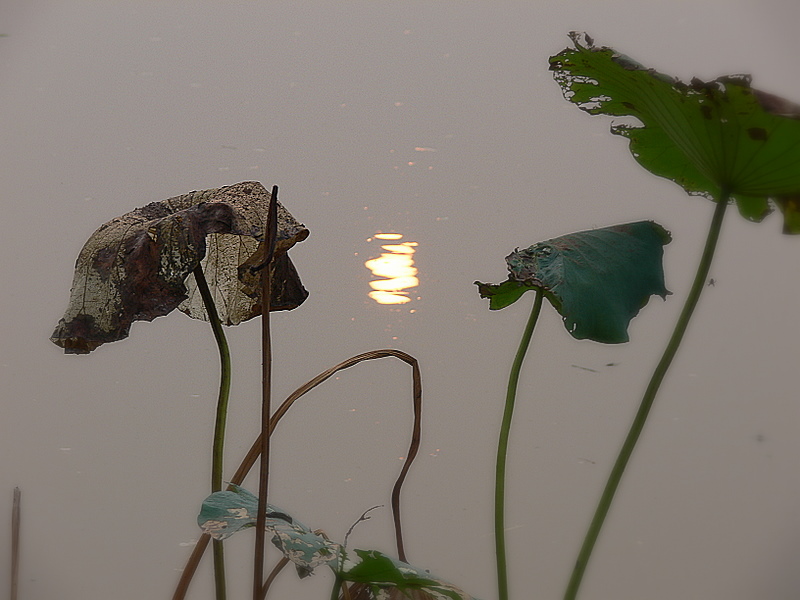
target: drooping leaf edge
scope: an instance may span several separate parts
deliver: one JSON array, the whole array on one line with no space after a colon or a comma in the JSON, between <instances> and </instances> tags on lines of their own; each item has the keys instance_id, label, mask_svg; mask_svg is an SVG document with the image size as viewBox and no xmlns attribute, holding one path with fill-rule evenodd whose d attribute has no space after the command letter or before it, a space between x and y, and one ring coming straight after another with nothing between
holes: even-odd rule
<instances>
[{"instance_id":1,"label":"drooping leaf edge","mask_svg":"<svg viewBox=\"0 0 800 600\"><path fill-rule=\"evenodd\" d=\"M513 304L520 299L526 291L541 289L544 293L548 293L542 286L529 283L521 282L510 278L499 284L492 284L476 281L473 283L477 286L481 298L490 300L489 308L494 311L503 309Z\"/></svg>"}]
</instances>

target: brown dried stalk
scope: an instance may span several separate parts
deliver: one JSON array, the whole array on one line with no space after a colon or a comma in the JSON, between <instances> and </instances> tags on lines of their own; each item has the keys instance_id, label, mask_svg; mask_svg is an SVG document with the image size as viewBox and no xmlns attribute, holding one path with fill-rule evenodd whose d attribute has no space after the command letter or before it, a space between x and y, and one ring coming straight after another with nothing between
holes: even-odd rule
<instances>
[{"instance_id":1,"label":"brown dried stalk","mask_svg":"<svg viewBox=\"0 0 800 600\"><path fill-rule=\"evenodd\" d=\"M401 560L407 562L403 543L400 510L400 496L403 483L419 449L421 438L422 394L421 373L417 359L402 351L391 349L382 349L368 352L354 356L321 373L298 388L281 404L271 417L269 425L269 435L271 436L280 420L288 411L294 402L338 372L367 360L395 357L412 366L414 422L411 441L407 456L392 491L391 502L398 555ZM202 534L188 560L173 596L173 600L184 600L190 583L211 538L208 534ZM262 440L260 434L253 444L230 481L233 485L241 485L248 473L260 456Z\"/></svg>"}]
</instances>

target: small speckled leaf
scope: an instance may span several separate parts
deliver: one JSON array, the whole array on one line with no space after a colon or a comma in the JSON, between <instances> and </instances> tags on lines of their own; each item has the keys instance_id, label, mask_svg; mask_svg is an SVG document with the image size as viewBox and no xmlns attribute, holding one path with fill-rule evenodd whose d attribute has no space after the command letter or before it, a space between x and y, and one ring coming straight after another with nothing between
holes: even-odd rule
<instances>
[{"instance_id":1,"label":"small speckled leaf","mask_svg":"<svg viewBox=\"0 0 800 600\"><path fill-rule=\"evenodd\" d=\"M770 199L784 212L784 233L800 233L800 217L798 213L800 190L800 105L751 88L749 76L729 76L706 82L695 79L687 85L671 77L647 68L607 47L595 48L589 39L572 32L571 37L575 45L550 58L550 67L566 98L588 113L636 118L640 124L612 124L612 133L628 138L631 153L643 167L682 186L688 193L718 199L723 188L730 192L743 217L760 222L770 211Z\"/></svg>"},{"instance_id":2,"label":"small speckled leaf","mask_svg":"<svg viewBox=\"0 0 800 600\"><path fill-rule=\"evenodd\" d=\"M507 281L498 285L477 283L481 296L490 298L490 308L495 310L509 305L529 289L541 289L562 317L568 332L577 339L588 339L605 343L621 343L629 340L627 329L630 321L648 301L651 295L657 294L664 298L670 293L665 287L662 261L664 245L670 241L670 234L662 227L650 220L573 233L539 243L523 250L517 250L506 258L510 275Z\"/></svg>"},{"instance_id":3,"label":"small speckled leaf","mask_svg":"<svg viewBox=\"0 0 800 600\"><path fill-rule=\"evenodd\" d=\"M363 584L370 589L375 599L410 598L421 600L475 600L472 596L453 585L442 580L425 570L387 556L375 550L354 550L360 560L353 565L346 559L344 571L340 575L344 580Z\"/></svg>"},{"instance_id":4,"label":"small speckled leaf","mask_svg":"<svg viewBox=\"0 0 800 600\"><path fill-rule=\"evenodd\" d=\"M194 280L188 277L201 261L222 321L227 324L235 324L261 314L258 288L238 277L238 268L257 254L264 237L264 227L270 195L259 182L243 182L221 188L194 192L144 206L102 225L87 241L77 260L69 306L50 339L69 353L87 353L104 343L126 338L133 320L150 320L167 314L177 307L195 318L206 318L201 299L194 291ZM286 253L291 246L307 237L309 232L278 204L278 235L271 304L273 311L297 307L307 295Z\"/></svg>"},{"instance_id":5,"label":"small speckled leaf","mask_svg":"<svg viewBox=\"0 0 800 600\"><path fill-rule=\"evenodd\" d=\"M268 504L267 511L266 527L273 535L272 542L286 557L294 563L300 576L304 577L311 573L315 567L325 564L336 566L339 557L340 545L332 542L319 535L278 507ZM240 530L255 526L257 517L258 500L256 496L239 486L232 486L233 490L213 493L204 500L198 519L198 524L204 532L216 539L226 539Z\"/></svg>"},{"instance_id":6,"label":"small speckled leaf","mask_svg":"<svg viewBox=\"0 0 800 600\"><path fill-rule=\"evenodd\" d=\"M363 584L369 589L376 600L388 600L396 598L410 598L422 600L475 600L456 587L433 576L429 572L371 550L353 550L359 559L351 560L340 544L335 543L312 531L280 508L268 503L267 510L266 528L274 534L272 542L296 567L301 578L309 575L316 566L327 565L337 572L343 562L341 575L343 580ZM197 522L200 527L215 539L223 540L243 529L256 526L258 498L241 486L231 485L232 490L213 493L204 500Z\"/></svg>"},{"instance_id":7,"label":"small speckled leaf","mask_svg":"<svg viewBox=\"0 0 800 600\"><path fill-rule=\"evenodd\" d=\"M204 532L219 540L224 540L240 530L255 526L258 503L258 498L245 489L234 485L232 491L227 490L213 493L204 500L198 518L198 524ZM270 505L267 510L271 512L276 512L276 508Z\"/></svg>"}]
</instances>

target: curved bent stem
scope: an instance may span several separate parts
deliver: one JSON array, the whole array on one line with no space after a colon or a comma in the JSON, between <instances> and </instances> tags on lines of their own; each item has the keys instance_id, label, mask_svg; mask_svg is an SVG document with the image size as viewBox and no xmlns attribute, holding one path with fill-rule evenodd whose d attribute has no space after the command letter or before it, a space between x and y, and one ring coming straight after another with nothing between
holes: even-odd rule
<instances>
[{"instance_id":1,"label":"curved bent stem","mask_svg":"<svg viewBox=\"0 0 800 600\"><path fill-rule=\"evenodd\" d=\"M224 438L231 381L231 357L224 331L214 303L213 298L201 267L198 264L193 273L211 325L219 351L221 367L220 381L214 433L212 457L211 492L222 491ZM223 546L221 540L215 540L213 545L216 600L222 600L226 599L226 588Z\"/></svg>"},{"instance_id":2,"label":"curved bent stem","mask_svg":"<svg viewBox=\"0 0 800 600\"><path fill-rule=\"evenodd\" d=\"M542 291L537 288L534 304L513 362L508 382L504 412L498 444L496 465L494 519L498 591L498 600L508 600L508 579L506 559L505 536L505 479L507 454L510 430L517 389L521 368L537 321L541 310L543 295Z\"/></svg>"},{"instance_id":3,"label":"curved bent stem","mask_svg":"<svg viewBox=\"0 0 800 600\"><path fill-rule=\"evenodd\" d=\"M593 549L625 469L644 426L656 395L678 349L705 284L716 247L723 219L730 196L724 189L717 203L700 262L693 283L671 337L647 387L636 415L610 474L579 553L574 569L564 596L565 600L574 600L577 595L582 579Z\"/></svg>"},{"instance_id":4,"label":"curved bent stem","mask_svg":"<svg viewBox=\"0 0 800 600\"><path fill-rule=\"evenodd\" d=\"M421 372L417 359L402 351L391 349L383 349L368 352L354 356L324 371L298 388L275 410L270 420L269 435L273 433L279 422L297 400L338 372L351 367L364 361L390 357L398 358L412 367L414 422L411 442L403 467L393 489L391 501L398 554L402 560L406 561L403 546L400 512L400 494L403 482L411 464L417 455L420 444L422 411L422 395ZM200 537L184 568L171 600L183 600L202 557L211 539L209 534L204 533ZM259 435L244 458L230 481L233 485L241 485L261 454L261 436Z\"/></svg>"},{"instance_id":5,"label":"curved bent stem","mask_svg":"<svg viewBox=\"0 0 800 600\"><path fill-rule=\"evenodd\" d=\"M280 558L280 559L267 578L263 585L261 593L262 593L261 599L266 598L268 592L271 585L277 576L290 562L290 560L284 556Z\"/></svg>"}]
</instances>

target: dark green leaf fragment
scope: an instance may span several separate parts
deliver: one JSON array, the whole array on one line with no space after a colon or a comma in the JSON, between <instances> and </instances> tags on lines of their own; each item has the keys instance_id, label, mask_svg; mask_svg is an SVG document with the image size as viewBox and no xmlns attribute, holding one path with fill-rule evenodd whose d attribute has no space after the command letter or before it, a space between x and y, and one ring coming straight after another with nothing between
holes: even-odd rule
<instances>
[{"instance_id":1,"label":"dark green leaf fragment","mask_svg":"<svg viewBox=\"0 0 800 600\"><path fill-rule=\"evenodd\" d=\"M498 310L506 307L516 302L527 290L537 289L537 286L517 281L509 280L500 284L487 284L476 281L475 283L478 287L481 298L488 298L490 301L490 310Z\"/></svg>"},{"instance_id":2,"label":"dark green leaf fragment","mask_svg":"<svg viewBox=\"0 0 800 600\"><path fill-rule=\"evenodd\" d=\"M401 593L391 597L424 598L434 600L474 600L472 596L452 585L434 576L427 571L390 557L375 550L354 550L360 560L352 567L345 560L345 569L340 575L346 581L366 584L377 598L389 597L388 590L395 590Z\"/></svg>"}]
</instances>

